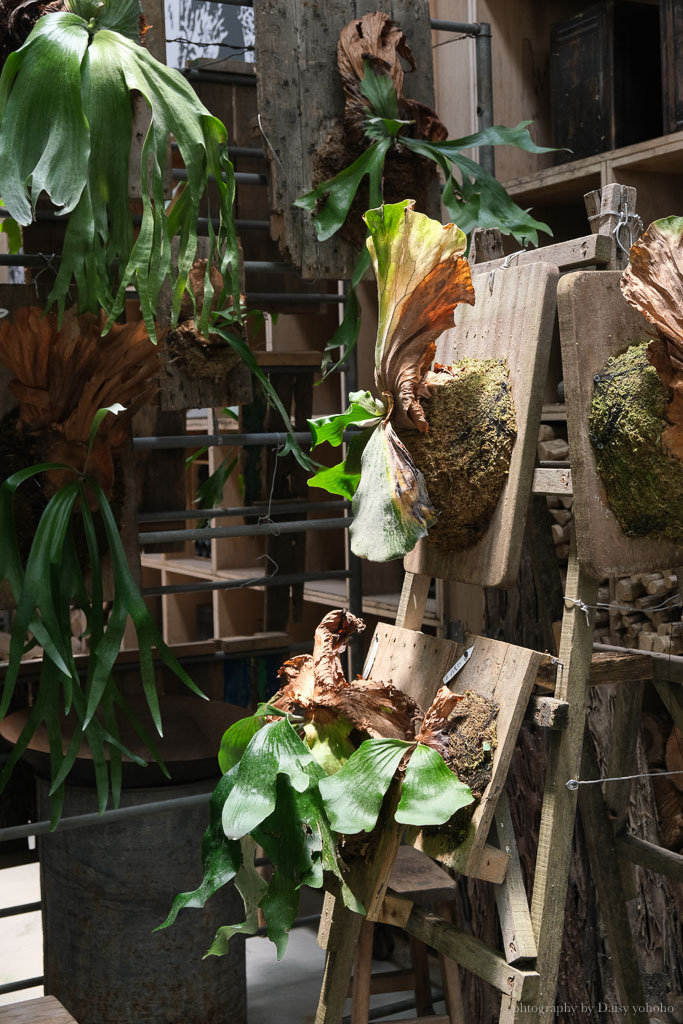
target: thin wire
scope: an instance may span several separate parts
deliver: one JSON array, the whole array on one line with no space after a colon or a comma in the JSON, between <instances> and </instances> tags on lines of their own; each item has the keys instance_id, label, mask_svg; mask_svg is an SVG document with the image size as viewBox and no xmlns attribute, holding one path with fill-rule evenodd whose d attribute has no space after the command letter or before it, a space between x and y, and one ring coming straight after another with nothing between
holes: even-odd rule
<instances>
[{"instance_id":1,"label":"thin wire","mask_svg":"<svg viewBox=\"0 0 683 1024\"><path fill-rule=\"evenodd\" d=\"M662 610L668 610L680 606L683 602L680 594L675 594L659 605L646 608L648 609L627 606L614 603L599 602L593 605L588 604L579 598L574 598L567 595L563 595L563 600L567 603L573 604L581 610L586 617L587 626L589 623L589 613L591 610L606 609L614 609L633 614L643 613L646 611L649 613Z\"/></svg>"},{"instance_id":2,"label":"thin wire","mask_svg":"<svg viewBox=\"0 0 683 1024\"><path fill-rule=\"evenodd\" d=\"M463 35L456 36L452 38L432 45L432 49L434 49L455 42L467 39L472 38L472 36L468 34L461 34Z\"/></svg>"},{"instance_id":3,"label":"thin wire","mask_svg":"<svg viewBox=\"0 0 683 1024\"><path fill-rule=\"evenodd\" d=\"M174 42L187 44L203 48L209 48L213 47L226 48L242 52L249 52L255 49L254 45L243 45L239 46L234 44L215 42L208 42L181 37L175 37L173 38L167 38L166 42Z\"/></svg>"},{"instance_id":4,"label":"thin wire","mask_svg":"<svg viewBox=\"0 0 683 1024\"><path fill-rule=\"evenodd\" d=\"M602 778L587 780L569 779L565 784L567 789L574 792L580 785L597 784L607 782L625 781L643 778L683 775L683 770L677 770L675 771L660 771L636 774L617 777Z\"/></svg>"}]
</instances>

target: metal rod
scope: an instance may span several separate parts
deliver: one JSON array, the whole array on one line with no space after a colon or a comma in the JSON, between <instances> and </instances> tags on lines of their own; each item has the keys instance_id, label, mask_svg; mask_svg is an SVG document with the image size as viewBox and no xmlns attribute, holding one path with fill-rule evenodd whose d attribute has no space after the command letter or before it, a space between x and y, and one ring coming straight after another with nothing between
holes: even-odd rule
<instances>
[{"instance_id":1,"label":"metal rod","mask_svg":"<svg viewBox=\"0 0 683 1024\"><path fill-rule=\"evenodd\" d=\"M323 303L338 304L344 304L345 296L334 293L294 293L290 294L274 293L261 293L247 292L247 300L256 304L277 304L290 303L294 304L315 305Z\"/></svg>"},{"instance_id":2,"label":"metal rod","mask_svg":"<svg viewBox=\"0 0 683 1024\"><path fill-rule=\"evenodd\" d=\"M307 532L320 532L339 529L348 529L352 521L350 516L338 516L330 519L311 519L275 522L236 526L142 532L138 534L138 542L145 546L186 541L195 541L246 536L278 536L284 534Z\"/></svg>"},{"instance_id":3,"label":"metal rod","mask_svg":"<svg viewBox=\"0 0 683 1024\"><path fill-rule=\"evenodd\" d=\"M462 33L469 35L478 36L482 29L482 24L476 23L457 22L448 20L436 19L430 19L430 26L433 31L442 31L461 34Z\"/></svg>"},{"instance_id":4,"label":"metal rod","mask_svg":"<svg viewBox=\"0 0 683 1024\"><path fill-rule=\"evenodd\" d=\"M228 146L228 153L230 157L237 157L261 159L265 159L265 152L262 148L235 146ZM170 148L174 151L179 152L180 148L177 142L172 142Z\"/></svg>"},{"instance_id":5,"label":"metal rod","mask_svg":"<svg viewBox=\"0 0 683 1024\"><path fill-rule=\"evenodd\" d=\"M206 83L227 84L233 84L256 88L256 75L242 74L234 72L204 71L200 69L182 69L180 73L189 80L201 81ZM223 0L214 0L214 2L223 2Z\"/></svg>"},{"instance_id":6,"label":"metal rod","mask_svg":"<svg viewBox=\"0 0 683 1024\"><path fill-rule=\"evenodd\" d=\"M42 901L37 901L33 902L6 908L0 908L0 918L4 918L12 916L16 916L27 913L38 911L42 908Z\"/></svg>"},{"instance_id":7,"label":"metal rod","mask_svg":"<svg viewBox=\"0 0 683 1024\"><path fill-rule=\"evenodd\" d=\"M133 438L133 446L136 450L188 448L232 446L267 446L272 444L277 447L284 446L290 434L278 432L231 433L187 435L151 436ZM310 432L294 431L292 436L300 444L310 444L311 440ZM345 430L343 436L344 441L349 441L359 434L357 430Z\"/></svg>"},{"instance_id":8,"label":"metal rod","mask_svg":"<svg viewBox=\"0 0 683 1024\"><path fill-rule=\"evenodd\" d=\"M263 174L247 172L234 172L235 184L248 184L263 185L267 184L267 176ZM173 168L171 174L172 179L176 181L184 181L188 179L188 172L183 168ZM209 181L215 181L214 177L211 175L206 179Z\"/></svg>"},{"instance_id":9,"label":"metal rod","mask_svg":"<svg viewBox=\"0 0 683 1024\"><path fill-rule=\"evenodd\" d=\"M270 226L270 221L265 219L235 218L235 225L237 229L248 230L267 230ZM57 223L62 222L65 226L69 217L60 216L52 210L37 209L33 215L33 220L37 222L47 221ZM198 233L208 228L209 219L205 217L197 218ZM11 217L10 213L6 208L0 207L0 220ZM133 215L131 219L134 226L139 226L142 221L141 215ZM211 218L212 225L216 230L219 226L219 218Z\"/></svg>"},{"instance_id":10,"label":"metal rod","mask_svg":"<svg viewBox=\"0 0 683 1024\"><path fill-rule=\"evenodd\" d=\"M289 585L301 582L347 579L349 575L348 570L330 570L326 572L313 573L277 574L249 579L239 579L204 582L195 582L186 584L168 585L161 585L142 589L142 594L149 597L176 594L214 591L255 587L280 586ZM172 573L172 562L163 563L163 568Z\"/></svg>"},{"instance_id":11,"label":"metal rod","mask_svg":"<svg viewBox=\"0 0 683 1024\"><path fill-rule=\"evenodd\" d=\"M174 521L180 521L188 519L201 518L213 519L236 516L250 517L268 515L281 515L293 513L320 511L336 511L351 508L351 503L347 500L310 502L302 501L288 503L286 498L266 504L234 507L203 509L199 508L147 513L138 513L137 518L138 523L148 523Z\"/></svg>"},{"instance_id":12,"label":"metal rod","mask_svg":"<svg viewBox=\"0 0 683 1024\"><path fill-rule=\"evenodd\" d=\"M37 977L31 978L16 982L7 983L0 985L0 995L16 992L35 987L42 986L44 983L44 976L39 976Z\"/></svg>"},{"instance_id":13,"label":"metal rod","mask_svg":"<svg viewBox=\"0 0 683 1024\"><path fill-rule=\"evenodd\" d=\"M475 38L476 75L477 83L477 110L479 130L483 130L493 125L493 95L492 72L491 35L490 24L483 22L479 26L479 32ZM479 162L484 170L494 176L495 166L494 149L490 146L481 146L479 150Z\"/></svg>"},{"instance_id":14,"label":"metal rod","mask_svg":"<svg viewBox=\"0 0 683 1024\"><path fill-rule=\"evenodd\" d=\"M100 814L96 812L61 818L58 828L60 832L102 824L180 808L188 808L203 803L208 803L211 792L203 793L134 805L129 807L108 810ZM51 832L51 824L49 820L18 826L12 826L0 829L0 842L32 836L49 836Z\"/></svg>"}]
</instances>

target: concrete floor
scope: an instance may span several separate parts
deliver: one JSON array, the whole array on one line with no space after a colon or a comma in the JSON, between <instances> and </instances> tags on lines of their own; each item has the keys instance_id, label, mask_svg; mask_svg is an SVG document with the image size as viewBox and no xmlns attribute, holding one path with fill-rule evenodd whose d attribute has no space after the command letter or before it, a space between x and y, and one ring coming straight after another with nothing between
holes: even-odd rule
<instances>
[{"instance_id":1,"label":"concrete floor","mask_svg":"<svg viewBox=\"0 0 683 1024\"><path fill-rule=\"evenodd\" d=\"M286 957L278 963L274 947L266 938L254 937L247 941L248 1024L313 1024L324 963L324 953L317 945L315 928L303 927L292 930ZM0 919L0 984L42 975L42 933L40 912ZM38 864L32 863L0 870L0 908L40 900ZM7 1004L43 995L42 987L0 996L0 1004ZM371 1006L386 1006L406 999L407 993L372 997ZM411 1019L415 1011L388 1013L393 1019ZM373 966L380 970L391 970L396 964L385 962ZM435 1003L436 1013L444 1013L443 1003ZM277 1006L277 1018L273 1016L273 1006Z\"/></svg>"}]
</instances>

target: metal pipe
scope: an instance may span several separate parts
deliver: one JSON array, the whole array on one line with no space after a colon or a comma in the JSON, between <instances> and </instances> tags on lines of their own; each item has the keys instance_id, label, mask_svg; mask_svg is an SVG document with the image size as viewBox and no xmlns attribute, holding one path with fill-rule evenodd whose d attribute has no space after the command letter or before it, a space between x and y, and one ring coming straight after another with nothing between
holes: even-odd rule
<instances>
[{"instance_id":1,"label":"metal pipe","mask_svg":"<svg viewBox=\"0 0 683 1024\"><path fill-rule=\"evenodd\" d=\"M247 172L234 172L235 184L245 184L266 185L268 180L266 175L257 173ZM186 169L182 168L173 168L171 174L173 181L184 181L188 180L188 174ZM210 175L207 180L211 182L215 180L214 176Z\"/></svg>"},{"instance_id":2,"label":"metal pipe","mask_svg":"<svg viewBox=\"0 0 683 1024\"><path fill-rule=\"evenodd\" d=\"M201 69L183 69L181 72L186 79L208 83L223 84L232 84L252 87L256 88L256 76L252 75L233 72L205 71ZM222 2L222 0L215 0L215 2Z\"/></svg>"},{"instance_id":3,"label":"metal pipe","mask_svg":"<svg viewBox=\"0 0 683 1024\"><path fill-rule=\"evenodd\" d=\"M61 818L59 825L60 832L77 829L108 822L122 820L179 808L185 808L208 802L211 794L207 792L189 796L173 798L165 801L156 801L105 811L101 814L95 812ZM39 822L18 826L10 826L0 830L0 842L32 836L48 836L52 834L50 820L44 820Z\"/></svg>"},{"instance_id":4,"label":"metal pipe","mask_svg":"<svg viewBox=\"0 0 683 1024\"><path fill-rule=\"evenodd\" d=\"M283 586L301 582L347 579L349 575L348 569L313 573L276 574L248 579L240 579L205 582L195 582L186 584L168 585L161 585L153 587L142 588L142 594L149 597L170 594L205 592L212 592L216 590L242 589L252 587ZM172 562L166 562L163 567L168 571L172 572Z\"/></svg>"},{"instance_id":5,"label":"metal pipe","mask_svg":"<svg viewBox=\"0 0 683 1024\"><path fill-rule=\"evenodd\" d=\"M272 444L277 447L283 446L291 435L279 432L235 433L184 435L133 437L133 447L140 450L234 446L267 446ZM294 431L292 436L300 444L310 444L311 440L310 432ZM358 434L357 430L345 430L343 436L344 441L352 440Z\"/></svg>"},{"instance_id":6,"label":"metal pipe","mask_svg":"<svg viewBox=\"0 0 683 1024\"><path fill-rule=\"evenodd\" d=\"M269 504L222 508L203 509L199 508L147 513L138 513L137 518L137 523L149 523L201 518L213 519L236 516L252 517L257 516L320 511L336 511L351 508L351 503L347 500L310 502L303 501L287 503L286 498Z\"/></svg>"},{"instance_id":7,"label":"metal pipe","mask_svg":"<svg viewBox=\"0 0 683 1024\"><path fill-rule=\"evenodd\" d=\"M16 992L35 987L42 986L44 983L44 976L39 976L37 977L31 978L16 982L7 983L0 985L0 995Z\"/></svg>"},{"instance_id":8,"label":"metal pipe","mask_svg":"<svg viewBox=\"0 0 683 1024\"><path fill-rule=\"evenodd\" d=\"M290 294L274 293L259 293L247 292L247 300L256 304L279 304L288 303L308 305L315 305L323 303L331 303L344 304L345 296L334 293L294 293Z\"/></svg>"},{"instance_id":9,"label":"metal pipe","mask_svg":"<svg viewBox=\"0 0 683 1024\"><path fill-rule=\"evenodd\" d=\"M235 218L235 225L237 229L248 230L268 230L270 226L270 220L263 220L244 218ZM52 210L39 210L34 211L33 220L37 222L61 222L66 224L68 218L58 215ZM197 221L198 233L208 228L209 219L205 217L198 217ZM0 220L5 219L11 216L6 208L0 207ZM133 215L131 219L134 226L139 226L142 221L141 215ZM216 231L219 227L219 218L211 218L212 225Z\"/></svg>"},{"instance_id":10,"label":"metal pipe","mask_svg":"<svg viewBox=\"0 0 683 1024\"><path fill-rule=\"evenodd\" d=\"M493 125L493 93L492 70L491 35L490 24L483 22L479 26L479 32L475 38L476 78L477 82L477 110L479 130L483 130ZM494 176L495 166L494 149L490 146L479 147L479 162L484 170Z\"/></svg>"},{"instance_id":11,"label":"metal pipe","mask_svg":"<svg viewBox=\"0 0 683 1024\"><path fill-rule=\"evenodd\" d=\"M348 528L353 520L349 516L338 516L330 519L309 519L234 526L142 532L138 534L138 542L145 546L186 541L194 541L245 536L276 536L304 532L318 532Z\"/></svg>"},{"instance_id":12,"label":"metal pipe","mask_svg":"<svg viewBox=\"0 0 683 1024\"><path fill-rule=\"evenodd\" d=\"M261 148L237 146L228 146L228 152L230 157L237 157L261 159L265 159L265 151ZM171 149L176 152L180 152L180 147L176 141L171 144Z\"/></svg>"},{"instance_id":13,"label":"metal pipe","mask_svg":"<svg viewBox=\"0 0 683 1024\"><path fill-rule=\"evenodd\" d=\"M430 19L430 26L433 31L442 31L454 33L462 33L469 35L478 36L482 29L482 24L476 23L457 22L448 20L436 19Z\"/></svg>"},{"instance_id":14,"label":"metal pipe","mask_svg":"<svg viewBox=\"0 0 683 1024\"><path fill-rule=\"evenodd\" d=\"M33 902L24 904L0 909L0 918L4 918L12 916L16 916L26 913L38 911L42 908L42 902L40 901Z\"/></svg>"}]
</instances>

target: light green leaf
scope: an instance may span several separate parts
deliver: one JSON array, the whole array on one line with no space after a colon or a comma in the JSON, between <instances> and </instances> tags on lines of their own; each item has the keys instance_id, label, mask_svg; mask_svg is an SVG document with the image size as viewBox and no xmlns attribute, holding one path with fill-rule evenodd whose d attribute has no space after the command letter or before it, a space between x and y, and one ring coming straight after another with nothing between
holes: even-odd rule
<instances>
[{"instance_id":1,"label":"light green leaf","mask_svg":"<svg viewBox=\"0 0 683 1024\"><path fill-rule=\"evenodd\" d=\"M341 445L345 428L353 423L366 426L372 422L376 423L386 414L386 408L384 403L375 399L369 391L349 393L349 407L342 413L307 420L311 431L313 448L324 442L328 443L335 447Z\"/></svg>"},{"instance_id":2,"label":"light green leaf","mask_svg":"<svg viewBox=\"0 0 683 1024\"><path fill-rule=\"evenodd\" d=\"M304 725L304 732L306 741L316 761L327 775L332 775L339 771L354 752L354 745L349 739L349 734L354 727L352 722L342 717L338 717L328 722L318 722L311 720Z\"/></svg>"},{"instance_id":3,"label":"light green leaf","mask_svg":"<svg viewBox=\"0 0 683 1024\"><path fill-rule=\"evenodd\" d=\"M369 187L372 205L374 195L380 194L382 172L386 155L391 144L390 137L374 143L351 164L337 175L295 201L293 205L312 212L318 241L325 241L334 235L344 223L362 180L367 174L370 179Z\"/></svg>"},{"instance_id":4,"label":"light green leaf","mask_svg":"<svg viewBox=\"0 0 683 1024\"><path fill-rule=\"evenodd\" d=\"M204 873L200 886L194 891L177 894L166 920L155 930L160 930L173 924L180 910L186 907L202 908L210 897L222 887L233 879L238 872L244 869L243 852L239 842L227 839L223 831L221 816L225 800L235 784L236 770L224 775L218 783L210 799L210 823L204 834L202 845L202 858Z\"/></svg>"},{"instance_id":5,"label":"light green leaf","mask_svg":"<svg viewBox=\"0 0 683 1024\"><path fill-rule=\"evenodd\" d=\"M386 738L365 740L339 772L332 776L321 779L318 785L331 826L335 831L350 835L363 831L370 832L376 824L383 800L401 759L413 744L402 740Z\"/></svg>"},{"instance_id":6,"label":"light green leaf","mask_svg":"<svg viewBox=\"0 0 683 1024\"><path fill-rule=\"evenodd\" d=\"M537 145L531 138L528 128L533 122L529 120L519 122L515 127L497 126L490 126L468 136L437 143L439 149L446 153L482 146L511 145L531 153L544 153L557 151L555 147L545 147Z\"/></svg>"},{"instance_id":7,"label":"light green leaf","mask_svg":"<svg viewBox=\"0 0 683 1024\"><path fill-rule=\"evenodd\" d=\"M212 944L205 956L215 955L219 956L227 953L229 940L236 934L254 935L259 928L258 910L259 904L268 888L268 884L255 866L254 861L257 845L250 837L244 837L239 841L242 852L242 864L234 879L234 883L242 898L245 910L245 920L239 924L219 928Z\"/></svg>"},{"instance_id":8,"label":"light green leaf","mask_svg":"<svg viewBox=\"0 0 683 1024\"><path fill-rule=\"evenodd\" d=\"M405 556L426 533L436 517L428 496L423 476L415 466L409 453L389 422L374 430L362 453L360 481L354 495L352 508L354 520L350 528L351 548L356 556L376 561L386 561Z\"/></svg>"},{"instance_id":9,"label":"light green leaf","mask_svg":"<svg viewBox=\"0 0 683 1024\"><path fill-rule=\"evenodd\" d=\"M439 753L431 747L418 743L409 760L402 784L400 800L395 815L395 820L402 824L420 826L444 824L461 808L473 803L472 791L450 770Z\"/></svg>"},{"instance_id":10,"label":"light green leaf","mask_svg":"<svg viewBox=\"0 0 683 1024\"><path fill-rule=\"evenodd\" d=\"M284 774L288 776L294 789L302 793L311 783L311 778L304 769L314 761L309 750L286 719L267 724L254 735L246 748L236 769L237 773L235 784L223 807L223 827L227 838L238 839L251 832L274 811L276 803L276 787L278 776Z\"/></svg>"}]
</instances>

